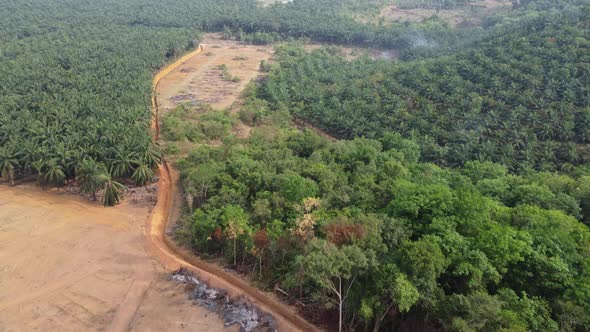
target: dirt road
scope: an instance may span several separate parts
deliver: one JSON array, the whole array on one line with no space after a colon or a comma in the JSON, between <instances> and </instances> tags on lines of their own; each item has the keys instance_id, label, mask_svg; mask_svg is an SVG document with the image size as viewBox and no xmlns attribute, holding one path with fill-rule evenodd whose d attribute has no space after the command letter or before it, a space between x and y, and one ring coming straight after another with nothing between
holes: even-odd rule
<instances>
[{"instance_id":1,"label":"dirt road","mask_svg":"<svg viewBox=\"0 0 590 332\"><path fill-rule=\"evenodd\" d=\"M0 186L0 331L122 331L126 330L147 331L179 331L189 327L195 330L226 331L221 320L204 309L192 305L182 287L165 280L167 273L151 257L144 248L145 239L143 231L149 213L147 208L131 206L125 203L114 208L104 208L75 196L44 192L34 188Z\"/></svg>"},{"instance_id":2,"label":"dirt road","mask_svg":"<svg viewBox=\"0 0 590 332\"><path fill-rule=\"evenodd\" d=\"M186 250L175 244L166 233L168 222L179 216L182 203L182 196L177 172L165 162L160 167L158 202L152 213L151 223L149 227L149 246L152 253L168 270L175 270L183 266L214 287L226 290L233 297L244 297L249 299L260 309L274 316L281 331L316 331L316 327L308 323L291 308L277 300L272 293L265 293L249 285L246 281L216 265L205 262ZM194 89L194 94L199 93L199 87L211 84L210 80L199 80L198 73L214 70L220 63L224 63L231 58L242 71L241 83L258 75L258 65L261 59L268 59L271 54L246 46L240 46L236 43L220 40L217 35L208 35L203 42L203 50L191 59L183 58L170 66L175 67L167 76L156 77L154 83L156 100L154 121L158 121L158 114L175 105L169 102L182 87L183 81L185 88ZM239 97L241 90L240 85L232 87L228 93L223 93L221 97L212 104L216 109L229 106ZM238 64L248 58L249 66ZM152 124L152 128L159 128L158 124ZM215 90L210 90L210 94L215 96ZM215 86L226 86L226 82ZM254 57L257 53L261 57ZM209 59L202 60L203 56Z\"/></svg>"}]
</instances>

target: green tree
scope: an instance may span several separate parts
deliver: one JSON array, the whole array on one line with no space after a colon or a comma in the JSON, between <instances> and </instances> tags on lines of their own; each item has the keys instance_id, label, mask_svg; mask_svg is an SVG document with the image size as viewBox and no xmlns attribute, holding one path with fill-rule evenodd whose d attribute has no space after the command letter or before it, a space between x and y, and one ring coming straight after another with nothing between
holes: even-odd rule
<instances>
[{"instance_id":1,"label":"green tree","mask_svg":"<svg viewBox=\"0 0 590 332\"><path fill-rule=\"evenodd\" d=\"M283 195L289 202L294 203L300 203L304 198L309 197L314 197L317 193L317 186L314 182L299 175L291 172L284 174L281 178L281 190Z\"/></svg>"},{"instance_id":2,"label":"green tree","mask_svg":"<svg viewBox=\"0 0 590 332\"><path fill-rule=\"evenodd\" d=\"M99 163L92 159L84 159L80 164L76 172L77 178L81 191L85 193L91 193L94 201L97 200L96 196L96 192L103 187L108 172L106 168L103 164Z\"/></svg>"},{"instance_id":3,"label":"green tree","mask_svg":"<svg viewBox=\"0 0 590 332\"><path fill-rule=\"evenodd\" d=\"M126 187L124 185L112 179L112 178L109 174L105 174L102 180L104 184L103 187L103 206L113 206L119 203L121 196L121 191Z\"/></svg>"},{"instance_id":4,"label":"green tree","mask_svg":"<svg viewBox=\"0 0 590 332\"><path fill-rule=\"evenodd\" d=\"M374 319L373 332L378 332L387 314L394 308L403 313L407 312L418 302L420 295L418 290L405 274L400 272L399 268L395 264L383 262L369 271L370 277L369 284L376 288L375 292L377 296L371 303L371 307L365 314L369 313L367 318ZM363 294L367 300L369 292ZM365 302L365 307L370 302ZM364 312L361 307L361 314Z\"/></svg>"},{"instance_id":5,"label":"green tree","mask_svg":"<svg viewBox=\"0 0 590 332\"><path fill-rule=\"evenodd\" d=\"M449 262L445 258L437 242L439 242L435 236L429 235L417 241L404 243L400 251L401 270L404 271L416 286L423 297L429 297L438 286L437 279L445 270Z\"/></svg>"},{"instance_id":6,"label":"green tree","mask_svg":"<svg viewBox=\"0 0 590 332\"><path fill-rule=\"evenodd\" d=\"M221 220L224 226L226 235L228 239L232 240L233 244L233 266L237 265L237 239L242 236L251 237L253 231L248 222L248 214L244 211L242 207L235 205L229 205L224 207L221 216Z\"/></svg>"},{"instance_id":7,"label":"green tree","mask_svg":"<svg viewBox=\"0 0 590 332\"><path fill-rule=\"evenodd\" d=\"M335 245L324 240L314 239L307 246L304 255L298 256L295 260L295 264L309 280L321 288L322 292L330 294L326 297L338 307L339 315L339 331L342 331L343 325L343 314L344 304L351 288L354 284L358 276L365 271L368 267L369 262L363 250L357 246L351 245L339 248Z\"/></svg>"}]
</instances>

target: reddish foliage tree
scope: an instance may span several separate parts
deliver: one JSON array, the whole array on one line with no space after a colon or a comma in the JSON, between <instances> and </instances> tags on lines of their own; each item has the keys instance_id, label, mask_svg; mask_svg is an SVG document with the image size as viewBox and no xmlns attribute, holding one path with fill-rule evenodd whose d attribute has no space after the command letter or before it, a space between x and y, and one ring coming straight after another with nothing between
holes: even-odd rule
<instances>
[{"instance_id":1,"label":"reddish foliage tree","mask_svg":"<svg viewBox=\"0 0 590 332\"><path fill-rule=\"evenodd\" d=\"M222 227L217 227L211 237L212 237L212 239L220 243L223 243L223 232L221 228Z\"/></svg>"},{"instance_id":2,"label":"reddish foliage tree","mask_svg":"<svg viewBox=\"0 0 590 332\"><path fill-rule=\"evenodd\" d=\"M270 241L269 241L267 233L265 229L260 229L254 234L254 238L253 236L255 246L260 250L264 249L269 245Z\"/></svg>"},{"instance_id":3,"label":"reddish foliage tree","mask_svg":"<svg viewBox=\"0 0 590 332\"><path fill-rule=\"evenodd\" d=\"M327 224L324 228L326 235L327 240L332 243L338 246L341 246L345 244L350 244L352 241L364 238L365 236L365 231L361 224L355 224L346 219L336 219L334 222Z\"/></svg>"}]
</instances>

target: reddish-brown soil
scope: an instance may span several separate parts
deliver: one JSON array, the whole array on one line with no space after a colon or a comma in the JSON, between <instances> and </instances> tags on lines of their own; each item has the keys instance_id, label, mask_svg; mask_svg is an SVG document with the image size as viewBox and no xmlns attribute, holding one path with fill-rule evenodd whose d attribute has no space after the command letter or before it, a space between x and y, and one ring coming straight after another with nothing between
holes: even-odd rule
<instances>
[{"instance_id":1,"label":"reddish-brown soil","mask_svg":"<svg viewBox=\"0 0 590 332\"><path fill-rule=\"evenodd\" d=\"M128 330L143 331L154 330L179 331L190 325L194 330L219 331L225 330L222 321L202 308L196 307L188 300L186 293L164 279L167 274L151 257L145 249L144 227L149 214L147 207L138 207L126 202L114 208L104 208L100 205L70 194L43 191L29 186L9 187L2 185L0 189L0 331L121 331Z\"/></svg>"}]
</instances>

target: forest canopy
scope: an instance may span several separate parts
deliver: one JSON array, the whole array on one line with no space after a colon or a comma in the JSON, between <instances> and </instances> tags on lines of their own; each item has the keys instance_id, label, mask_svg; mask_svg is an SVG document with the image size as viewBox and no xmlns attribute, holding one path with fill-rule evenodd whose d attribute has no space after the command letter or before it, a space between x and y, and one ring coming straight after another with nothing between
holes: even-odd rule
<instances>
[{"instance_id":1,"label":"forest canopy","mask_svg":"<svg viewBox=\"0 0 590 332\"><path fill-rule=\"evenodd\" d=\"M187 156L177 163L190 209L184 217L181 237L202 255L224 257L230 266L249 274L264 287L279 287L304 306L310 318L321 320L343 307L344 325L349 329L391 329L438 327L456 331L494 330L527 331L585 330L589 323L590 301L588 290L590 283L590 229L578 219L584 213L579 201L590 198L590 176L578 179L547 172L531 172L526 175L513 175L500 163L468 161L463 169L451 169L420 161L420 146L393 133L381 141L363 138L333 142L313 132L279 128L283 114L264 116L248 140L238 141L227 132L222 147L203 145L208 139L203 135ZM220 123L232 121L218 114L214 119ZM170 116L183 118L182 112Z\"/></svg>"}]
</instances>

